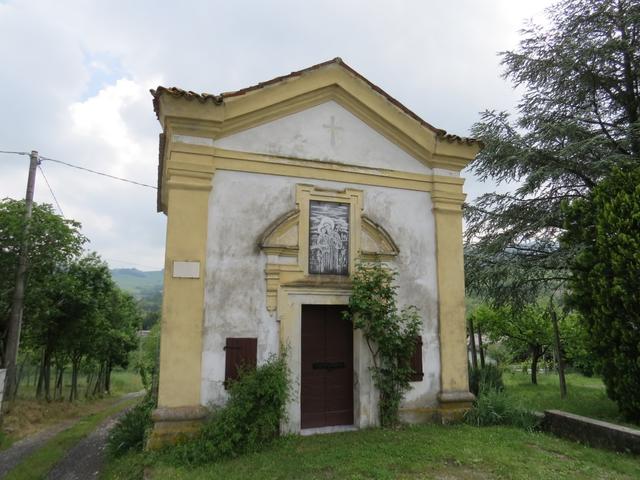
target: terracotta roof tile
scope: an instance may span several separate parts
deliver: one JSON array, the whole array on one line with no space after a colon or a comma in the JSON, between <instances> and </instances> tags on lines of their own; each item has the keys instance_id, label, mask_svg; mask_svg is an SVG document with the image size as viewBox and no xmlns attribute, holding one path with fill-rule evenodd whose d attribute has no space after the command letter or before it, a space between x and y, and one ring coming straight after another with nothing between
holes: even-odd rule
<instances>
[{"instance_id":1,"label":"terracotta roof tile","mask_svg":"<svg viewBox=\"0 0 640 480\"><path fill-rule=\"evenodd\" d=\"M201 103L205 103L209 101L217 105L223 104L225 98L229 98L243 95L249 92L263 88L301 75L310 71L318 69L333 63L340 65L352 74L366 83L375 91L382 95L391 103L415 120L432 131L439 137L451 143L472 144L479 144L483 143L478 140L447 133L445 130L436 128L424 120L408 108L346 64L339 56L331 60L314 65L310 67L268 80L239 90L221 93L217 95L209 93L198 93L181 89L176 87L167 87L159 86L154 90L150 90L153 97L153 104L155 113L159 118L159 98L164 94L170 95L176 97L181 97L187 100L196 100Z\"/></svg>"}]
</instances>

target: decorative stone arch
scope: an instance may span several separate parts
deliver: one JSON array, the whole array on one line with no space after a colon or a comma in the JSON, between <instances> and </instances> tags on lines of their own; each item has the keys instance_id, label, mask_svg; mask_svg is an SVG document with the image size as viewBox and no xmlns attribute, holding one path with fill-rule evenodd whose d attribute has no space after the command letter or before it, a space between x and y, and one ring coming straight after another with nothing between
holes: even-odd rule
<instances>
[{"instance_id":1,"label":"decorative stone arch","mask_svg":"<svg viewBox=\"0 0 640 480\"><path fill-rule=\"evenodd\" d=\"M362 259L370 261L379 260L386 261L390 261L399 254L399 249L392 237L382 226L375 222L367 216L363 214L361 218L362 222L361 245L360 253Z\"/></svg>"},{"instance_id":2,"label":"decorative stone arch","mask_svg":"<svg viewBox=\"0 0 640 480\"><path fill-rule=\"evenodd\" d=\"M275 219L259 238L258 246L267 255L266 275L267 309L274 312L277 307L277 292L280 285L310 281L319 286L331 283L348 284L357 258L369 261L391 261L399 254L399 248L389 233L381 226L363 213L363 191L350 189L340 190L320 189L311 185L297 185L296 194L297 207ZM348 278L339 279L329 275L311 275L308 270L309 222L309 205L311 200L331 201L350 205L350 265Z\"/></svg>"}]
</instances>

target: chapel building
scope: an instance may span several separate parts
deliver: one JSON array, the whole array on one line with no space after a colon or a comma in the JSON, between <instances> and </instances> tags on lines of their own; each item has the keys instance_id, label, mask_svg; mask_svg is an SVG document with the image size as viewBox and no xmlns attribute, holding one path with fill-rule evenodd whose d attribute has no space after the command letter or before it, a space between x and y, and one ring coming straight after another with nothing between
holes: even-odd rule
<instances>
[{"instance_id":1,"label":"chapel building","mask_svg":"<svg viewBox=\"0 0 640 480\"><path fill-rule=\"evenodd\" d=\"M473 398L468 389L462 234L463 179L459 174L480 150L480 142L436 129L337 58L239 91L213 95L160 87L152 92L155 111L163 128L159 150L158 209L167 215L166 254L161 334L159 393L152 444L160 445L196 428L208 405L223 405L228 397L226 387L236 376L239 363L260 364L287 345L293 390L283 431L292 432L361 428L378 425L377 395L370 374L371 357L361 333L340 316L350 297L350 279L358 260L384 262L398 272L398 305L416 305L423 322L412 362L414 377L401 409L402 419L412 422L453 418L469 407Z\"/></svg>"}]
</instances>

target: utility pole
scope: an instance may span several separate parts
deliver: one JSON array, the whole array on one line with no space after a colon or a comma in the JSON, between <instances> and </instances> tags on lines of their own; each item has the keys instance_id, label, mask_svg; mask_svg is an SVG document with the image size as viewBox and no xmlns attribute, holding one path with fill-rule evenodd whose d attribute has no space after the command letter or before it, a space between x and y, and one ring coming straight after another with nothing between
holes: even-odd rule
<instances>
[{"instance_id":1,"label":"utility pole","mask_svg":"<svg viewBox=\"0 0 640 480\"><path fill-rule=\"evenodd\" d=\"M30 221L32 214L33 200L37 167L40 162L37 150L30 153L30 162L26 194L25 203L24 225L23 236L19 259L8 327L7 340L4 353L4 366L7 370L6 374L3 403L5 411L14 399L17 373L16 369L22 320L29 242Z\"/></svg>"}]
</instances>

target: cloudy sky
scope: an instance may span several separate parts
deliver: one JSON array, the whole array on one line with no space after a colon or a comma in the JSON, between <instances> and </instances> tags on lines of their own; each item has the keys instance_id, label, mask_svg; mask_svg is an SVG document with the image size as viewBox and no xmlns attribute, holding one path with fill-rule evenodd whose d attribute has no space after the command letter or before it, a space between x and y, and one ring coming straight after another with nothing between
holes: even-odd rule
<instances>
[{"instance_id":1,"label":"cloudy sky","mask_svg":"<svg viewBox=\"0 0 640 480\"><path fill-rule=\"evenodd\" d=\"M156 181L158 124L153 111L149 89L161 85L215 93L240 88L340 56L344 61L435 126L464 136L483 109L513 109L519 94L502 78L497 52L515 47L526 18L541 21L549 0L450 0L445 2L389 0L259 1L92 1L0 0L0 150L38 151L41 155L154 185ZM134 267L144 270L163 268L165 217L155 210L155 191L46 162L42 166L66 217L77 219L90 239L89 249L96 250L113 267ZM29 157L0 154L0 197L23 198ZM48 188L39 176L35 196L37 202L54 203ZM470 179L465 187L471 197L494 187Z\"/></svg>"}]
</instances>

